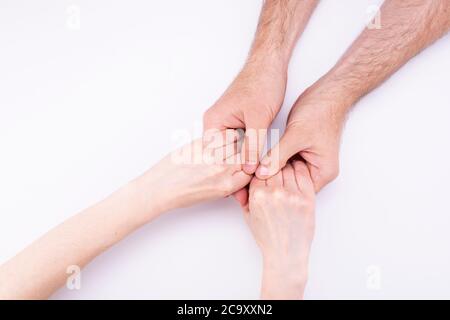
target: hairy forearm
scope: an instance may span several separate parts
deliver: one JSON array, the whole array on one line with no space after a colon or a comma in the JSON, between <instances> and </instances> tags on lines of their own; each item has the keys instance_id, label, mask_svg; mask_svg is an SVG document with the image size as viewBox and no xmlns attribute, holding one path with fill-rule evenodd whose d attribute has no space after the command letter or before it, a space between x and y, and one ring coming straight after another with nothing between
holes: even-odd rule
<instances>
[{"instance_id":1,"label":"hairy forearm","mask_svg":"<svg viewBox=\"0 0 450 320\"><path fill-rule=\"evenodd\" d=\"M287 71L287 67L296 42L303 31L313 11L317 4L318 0L264 0L253 44L250 51L248 62L263 61L271 60L272 63L277 64L276 67Z\"/></svg>"},{"instance_id":2,"label":"hairy forearm","mask_svg":"<svg viewBox=\"0 0 450 320\"><path fill-rule=\"evenodd\" d=\"M381 24L380 28L366 28L337 63L335 67L310 88L306 95L310 93L312 97L333 102L339 101L341 108L346 111L363 96L376 87L422 50L449 31L450 27L450 1L446 0L386 0L380 11Z\"/></svg>"},{"instance_id":3,"label":"hairy forearm","mask_svg":"<svg viewBox=\"0 0 450 320\"><path fill-rule=\"evenodd\" d=\"M0 299L43 299L48 297L56 290L64 284L69 275L67 271L69 266L75 266L82 268L94 258L135 230L161 213L159 208L152 208L147 200L143 201L149 195L142 194L140 178L117 191L106 199L69 219L49 232L2 266L0 268Z\"/></svg>"}]
</instances>

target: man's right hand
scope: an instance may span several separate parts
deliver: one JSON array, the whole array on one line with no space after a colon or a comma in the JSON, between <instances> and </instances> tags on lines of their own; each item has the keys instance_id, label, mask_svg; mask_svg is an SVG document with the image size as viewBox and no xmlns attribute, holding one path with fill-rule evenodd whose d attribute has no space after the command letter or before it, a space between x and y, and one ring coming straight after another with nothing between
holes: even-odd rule
<instances>
[{"instance_id":1,"label":"man's right hand","mask_svg":"<svg viewBox=\"0 0 450 320\"><path fill-rule=\"evenodd\" d=\"M272 65L262 62L248 62L243 69L225 92L219 99L204 115L204 126L205 138L216 130L235 129L245 129L245 138L242 152L244 164L244 171L248 174L254 174L258 166L261 154L264 147L267 129L270 125L279 111L283 102L285 91L287 78L285 68Z\"/></svg>"},{"instance_id":2,"label":"man's right hand","mask_svg":"<svg viewBox=\"0 0 450 320\"><path fill-rule=\"evenodd\" d=\"M208 138L208 130L245 129L246 135L242 153L244 162L243 169L247 174L255 174L264 147L267 130L279 111L283 102L286 88L288 64L297 39L303 31L313 11L317 4L317 0L264 0L255 36L247 62L242 70L222 96L204 115L204 138ZM247 190L244 188L235 195L242 206L247 203L248 197Z\"/></svg>"}]
</instances>

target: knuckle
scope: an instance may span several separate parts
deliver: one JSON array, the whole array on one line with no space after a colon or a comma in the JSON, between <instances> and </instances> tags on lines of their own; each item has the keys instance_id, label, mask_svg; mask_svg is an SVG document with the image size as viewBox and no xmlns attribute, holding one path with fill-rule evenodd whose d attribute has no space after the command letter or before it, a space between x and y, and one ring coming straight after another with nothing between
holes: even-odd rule
<instances>
[{"instance_id":1,"label":"knuckle","mask_svg":"<svg viewBox=\"0 0 450 320\"><path fill-rule=\"evenodd\" d=\"M259 118L260 122L264 124L268 127L276 115L271 106L266 106L263 110L265 111L259 113Z\"/></svg>"},{"instance_id":2,"label":"knuckle","mask_svg":"<svg viewBox=\"0 0 450 320\"><path fill-rule=\"evenodd\" d=\"M253 191L251 194L252 200L257 202L259 203L265 200L266 198L266 193L264 189L262 188L255 188L257 189L253 189Z\"/></svg>"},{"instance_id":3,"label":"knuckle","mask_svg":"<svg viewBox=\"0 0 450 320\"><path fill-rule=\"evenodd\" d=\"M231 178L227 179L224 179L221 184L221 192L225 195L223 196L227 196L233 193L234 191L234 184Z\"/></svg>"},{"instance_id":4,"label":"knuckle","mask_svg":"<svg viewBox=\"0 0 450 320\"><path fill-rule=\"evenodd\" d=\"M214 110L211 108L210 107L203 115L203 121L206 125L207 124L214 122L216 118L216 114Z\"/></svg>"},{"instance_id":5,"label":"knuckle","mask_svg":"<svg viewBox=\"0 0 450 320\"><path fill-rule=\"evenodd\" d=\"M285 192L281 189L277 188L275 189L274 189L272 194L275 201L281 201L285 200L286 196Z\"/></svg>"},{"instance_id":6,"label":"knuckle","mask_svg":"<svg viewBox=\"0 0 450 320\"><path fill-rule=\"evenodd\" d=\"M300 200L300 198L298 194L290 193L286 195L286 199L288 202L289 203L296 205L301 203Z\"/></svg>"},{"instance_id":7,"label":"knuckle","mask_svg":"<svg viewBox=\"0 0 450 320\"><path fill-rule=\"evenodd\" d=\"M204 123L208 123L210 119L210 112L208 109L203 115L203 121Z\"/></svg>"},{"instance_id":8,"label":"knuckle","mask_svg":"<svg viewBox=\"0 0 450 320\"><path fill-rule=\"evenodd\" d=\"M302 212L303 212L307 214L314 214L315 208L315 204L313 200L309 199L304 199L301 203Z\"/></svg>"},{"instance_id":9,"label":"knuckle","mask_svg":"<svg viewBox=\"0 0 450 320\"><path fill-rule=\"evenodd\" d=\"M339 175L339 165L337 162L330 165L324 166L323 166L313 175L312 176L314 182L316 186L320 189L327 185L329 183L336 179Z\"/></svg>"},{"instance_id":10,"label":"knuckle","mask_svg":"<svg viewBox=\"0 0 450 320\"><path fill-rule=\"evenodd\" d=\"M339 166L335 165L337 166L334 166L330 169L326 171L323 177L324 181L327 183L328 183L336 179L339 175L339 170L340 172Z\"/></svg>"},{"instance_id":11,"label":"knuckle","mask_svg":"<svg viewBox=\"0 0 450 320\"><path fill-rule=\"evenodd\" d=\"M214 165L209 165L209 176L213 178L218 178L224 174L225 172L226 174L226 170L225 166L220 165L216 165L212 164ZM225 178L221 178L223 182L225 179L226 181L226 176Z\"/></svg>"}]
</instances>

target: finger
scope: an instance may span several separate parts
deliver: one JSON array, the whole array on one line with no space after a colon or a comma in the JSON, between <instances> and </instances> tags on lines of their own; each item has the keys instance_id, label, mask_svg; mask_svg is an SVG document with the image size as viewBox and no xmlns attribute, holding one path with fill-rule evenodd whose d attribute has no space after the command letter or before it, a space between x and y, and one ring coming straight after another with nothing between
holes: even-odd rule
<instances>
[{"instance_id":1,"label":"finger","mask_svg":"<svg viewBox=\"0 0 450 320\"><path fill-rule=\"evenodd\" d=\"M315 191L313 182L311 178L310 172L306 165L303 161L301 161L297 160L293 162L293 167L295 172L296 182L298 187L301 192L307 196L313 196L315 195Z\"/></svg>"},{"instance_id":2,"label":"finger","mask_svg":"<svg viewBox=\"0 0 450 320\"><path fill-rule=\"evenodd\" d=\"M238 157L236 157L239 153L239 143L237 142L233 142L235 143L229 144L220 148L216 149L217 154L218 152L217 158L219 158L222 160L227 160L226 164L232 164L236 163L233 161ZM232 162L229 161L233 160Z\"/></svg>"},{"instance_id":3,"label":"finger","mask_svg":"<svg viewBox=\"0 0 450 320\"><path fill-rule=\"evenodd\" d=\"M299 191L299 187L298 187L294 170L293 166L288 162L285 167L281 170L283 178L283 184L285 189L292 191Z\"/></svg>"},{"instance_id":4,"label":"finger","mask_svg":"<svg viewBox=\"0 0 450 320\"><path fill-rule=\"evenodd\" d=\"M244 164L244 171L249 174L254 174L258 166L261 155L264 148L267 133L267 129L270 123L264 119L259 119L258 116L250 119L246 124L246 128L244 141L243 146L243 152L245 161Z\"/></svg>"},{"instance_id":5,"label":"finger","mask_svg":"<svg viewBox=\"0 0 450 320\"><path fill-rule=\"evenodd\" d=\"M239 155L240 151L240 144L239 140L234 142L218 148L204 148L203 152L204 156L204 163L209 165L216 164L239 165L239 169L241 170L241 164Z\"/></svg>"},{"instance_id":6,"label":"finger","mask_svg":"<svg viewBox=\"0 0 450 320\"><path fill-rule=\"evenodd\" d=\"M272 176L279 172L286 164L290 158L307 147L303 144L295 130L290 130L288 129L281 139L279 143L261 160L261 163L256 172L257 177L261 179L267 179Z\"/></svg>"},{"instance_id":7,"label":"finger","mask_svg":"<svg viewBox=\"0 0 450 320\"><path fill-rule=\"evenodd\" d=\"M324 187L338 176L339 172L339 160L335 153L336 158L333 160L328 159L319 164L315 165L310 162L306 162L306 164L309 170L312 180L314 184L316 193L320 191ZM308 160L305 158L306 161Z\"/></svg>"},{"instance_id":8,"label":"finger","mask_svg":"<svg viewBox=\"0 0 450 320\"><path fill-rule=\"evenodd\" d=\"M240 190L244 188L251 182L252 178L252 176L247 174L243 171L237 171L239 172L235 172L232 177L233 182L234 190Z\"/></svg>"},{"instance_id":9,"label":"finger","mask_svg":"<svg viewBox=\"0 0 450 320\"><path fill-rule=\"evenodd\" d=\"M258 179L257 177L253 177L250 183L249 189L251 193L254 189L265 187L266 185L266 181L264 180Z\"/></svg>"},{"instance_id":10,"label":"finger","mask_svg":"<svg viewBox=\"0 0 450 320\"><path fill-rule=\"evenodd\" d=\"M238 190L235 194L234 192L233 196L240 205L243 210L246 211L248 210L248 190L245 186L245 188Z\"/></svg>"},{"instance_id":11,"label":"finger","mask_svg":"<svg viewBox=\"0 0 450 320\"><path fill-rule=\"evenodd\" d=\"M248 203L244 208L243 206L243 214L245 222L249 225L250 225L250 207Z\"/></svg>"},{"instance_id":12,"label":"finger","mask_svg":"<svg viewBox=\"0 0 450 320\"><path fill-rule=\"evenodd\" d=\"M227 145L232 144L239 140L239 132L233 129L219 130L215 129L211 129L204 132L203 137L203 144L206 149L213 149L222 147Z\"/></svg>"},{"instance_id":13,"label":"finger","mask_svg":"<svg viewBox=\"0 0 450 320\"><path fill-rule=\"evenodd\" d=\"M240 129L236 130L233 130L236 132L237 136L237 140L234 141L234 148L235 153L233 154L240 154L242 151L242 147L244 140L244 131ZM230 145L230 144L226 146L229 147ZM242 155L241 158L242 160Z\"/></svg>"},{"instance_id":14,"label":"finger","mask_svg":"<svg viewBox=\"0 0 450 320\"><path fill-rule=\"evenodd\" d=\"M233 157L237 152L237 148L236 143L235 143L224 146L222 146L218 148L211 148L207 147L203 148L203 164L210 165L220 165L225 164L223 163L227 161L227 158L233 158Z\"/></svg>"},{"instance_id":15,"label":"finger","mask_svg":"<svg viewBox=\"0 0 450 320\"><path fill-rule=\"evenodd\" d=\"M203 131L205 132L213 129L218 130L223 130L227 128L224 124L224 122L217 109L213 107L212 107L206 111L203 116Z\"/></svg>"},{"instance_id":16,"label":"finger","mask_svg":"<svg viewBox=\"0 0 450 320\"><path fill-rule=\"evenodd\" d=\"M230 156L224 160L225 164L234 168L234 172L236 172L243 171L242 164L241 154L239 150L240 150L240 147L238 146L236 147L237 151L235 154Z\"/></svg>"},{"instance_id":17,"label":"finger","mask_svg":"<svg viewBox=\"0 0 450 320\"><path fill-rule=\"evenodd\" d=\"M281 171L279 172L273 176L266 180L267 181L267 185L273 187L282 187L283 185L283 176L281 172Z\"/></svg>"}]
</instances>

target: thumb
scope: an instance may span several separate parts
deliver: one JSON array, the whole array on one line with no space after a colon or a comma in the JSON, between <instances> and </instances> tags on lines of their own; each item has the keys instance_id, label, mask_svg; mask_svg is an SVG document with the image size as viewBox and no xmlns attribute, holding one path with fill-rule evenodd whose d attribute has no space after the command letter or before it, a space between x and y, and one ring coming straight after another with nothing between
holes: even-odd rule
<instances>
[{"instance_id":1,"label":"thumb","mask_svg":"<svg viewBox=\"0 0 450 320\"><path fill-rule=\"evenodd\" d=\"M258 167L259 161L263 151L265 144L267 133L267 129L271 122L264 119L260 119L256 117L252 117L246 124L245 136L242 148L243 162L243 169L245 173L250 174L254 174Z\"/></svg>"},{"instance_id":2,"label":"thumb","mask_svg":"<svg viewBox=\"0 0 450 320\"><path fill-rule=\"evenodd\" d=\"M303 144L299 139L299 134L295 130L291 130L287 129L287 130L277 145L269 151L269 153L261 160L261 164L258 168L256 172L256 176L260 179L267 179L273 176L279 172L294 155L306 148Z\"/></svg>"},{"instance_id":3,"label":"thumb","mask_svg":"<svg viewBox=\"0 0 450 320\"><path fill-rule=\"evenodd\" d=\"M239 190L233 194L233 196L240 205L244 211L248 211L248 190L246 187L240 190Z\"/></svg>"}]
</instances>

